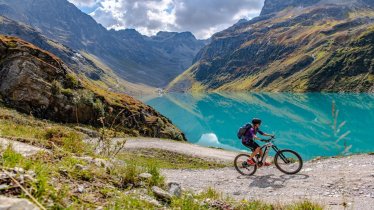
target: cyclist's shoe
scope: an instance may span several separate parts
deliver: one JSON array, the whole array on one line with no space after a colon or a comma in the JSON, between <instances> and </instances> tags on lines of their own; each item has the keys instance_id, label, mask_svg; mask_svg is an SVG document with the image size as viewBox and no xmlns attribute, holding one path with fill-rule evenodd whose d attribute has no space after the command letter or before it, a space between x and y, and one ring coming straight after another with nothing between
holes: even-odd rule
<instances>
[{"instance_id":1,"label":"cyclist's shoe","mask_svg":"<svg viewBox=\"0 0 374 210\"><path fill-rule=\"evenodd\" d=\"M264 165L265 166L269 166L273 164L269 162L265 162Z\"/></svg>"},{"instance_id":2,"label":"cyclist's shoe","mask_svg":"<svg viewBox=\"0 0 374 210\"><path fill-rule=\"evenodd\" d=\"M249 165L255 165L256 164L253 160L249 159L247 161L248 166Z\"/></svg>"}]
</instances>

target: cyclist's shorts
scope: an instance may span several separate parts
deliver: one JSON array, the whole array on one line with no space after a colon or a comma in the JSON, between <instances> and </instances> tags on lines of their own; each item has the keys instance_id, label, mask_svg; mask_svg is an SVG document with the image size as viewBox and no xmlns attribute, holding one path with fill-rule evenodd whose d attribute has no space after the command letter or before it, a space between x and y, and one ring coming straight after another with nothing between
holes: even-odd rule
<instances>
[{"instance_id":1,"label":"cyclist's shorts","mask_svg":"<svg viewBox=\"0 0 374 210\"><path fill-rule=\"evenodd\" d=\"M251 140L247 142L243 142L243 145L250 149L251 149L252 153L256 148L260 147L255 141Z\"/></svg>"}]
</instances>

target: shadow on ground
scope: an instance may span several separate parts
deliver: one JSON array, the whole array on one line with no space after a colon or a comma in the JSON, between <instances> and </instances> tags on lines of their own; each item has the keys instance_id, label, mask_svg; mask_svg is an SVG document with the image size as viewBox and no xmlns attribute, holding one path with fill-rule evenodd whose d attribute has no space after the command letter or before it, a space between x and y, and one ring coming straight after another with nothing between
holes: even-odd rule
<instances>
[{"instance_id":1,"label":"shadow on ground","mask_svg":"<svg viewBox=\"0 0 374 210\"><path fill-rule=\"evenodd\" d=\"M288 175L282 175L278 176L273 174L268 174L270 175L260 176L239 176L238 179L248 179L253 181L249 184L249 187L267 188L270 187L277 189L277 188L281 188L285 187L285 186L289 180L304 180L309 178L309 175L304 174Z\"/></svg>"}]
</instances>

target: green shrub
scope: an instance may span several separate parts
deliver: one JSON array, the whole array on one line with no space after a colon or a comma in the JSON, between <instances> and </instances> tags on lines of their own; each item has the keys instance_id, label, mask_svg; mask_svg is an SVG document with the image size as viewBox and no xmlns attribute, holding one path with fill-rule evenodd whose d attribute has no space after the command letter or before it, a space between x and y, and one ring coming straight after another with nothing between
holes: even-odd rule
<instances>
[{"instance_id":1,"label":"green shrub","mask_svg":"<svg viewBox=\"0 0 374 210\"><path fill-rule=\"evenodd\" d=\"M134 163L128 163L124 166L118 167L114 174L116 174L121 177L121 181L120 186L122 188L126 188L131 185L137 184L139 182L139 178L138 176L141 172L140 168Z\"/></svg>"},{"instance_id":2,"label":"green shrub","mask_svg":"<svg viewBox=\"0 0 374 210\"><path fill-rule=\"evenodd\" d=\"M63 88L60 82L56 80L52 80L54 81L50 84L52 85L51 88L51 92L55 95L61 94L61 93L63 89Z\"/></svg>"},{"instance_id":3,"label":"green shrub","mask_svg":"<svg viewBox=\"0 0 374 210\"><path fill-rule=\"evenodd\" d=\"M123 195L119 197L118 197L113 204L108 205L105 209L110 210L114 210L133 209L155 209L155 207L151 204L143 200L141 200L137 198L130 195Z\"/></svg>"},{"instance_id":4,"label":"green shrub","mask_svg":"<svg viewBox=\"0 0 374 210\"><path fill-rule=\"evenodd\" d=\"M159 186L161 187L165 185L165 179L162 175L161 177L160 169L155 165L151 161L147 167L147 172L151 174L152 176L152 177L149 184L151 185L149 186Z\"/></svg>"},{"instance_id":5,"label":"green shrub","mask_svg":"<svg viewBox=\"0 0 374 210\"><path fill-rule=\"evenodd\" d=\"M65 84L67 88L75 89L79 87L80 86L78 78L73 74L70 74L70 73L66 75L66 79Z\"/></svg>"},{"instance_id":6,"label":"green shrub","mask_svg":"<svg viewBox=\"0 0 374 210\"><path fill-rule=\"evenodd\" d=\"M84 144L82 135L74 131L70 131L62 128L54 127L46 130L44 138L54 143L63 149L68 152L79 154L87 153L91 153L91 147L85 143Z\"/></svg>"},{"instance_id":7,"label":"green shrub","mask_svg":"<svg viewBox=\"0 0 374 210\"><path fill-rule=\"evenodd\" d=\"M20 164L19 163L24 161L24 157L20 154L14 151L11 144L9 144L2 153L1 164L2 165L6 167L11 167L11 168L16 166Z\"/></svg>"},{"instance_id":8,"label":"green shrub","mask_svg":"<svg viewBox=\"0 0 374 210\"><path fill-rule=\"evenodd\" d=\"M309 201L301 201L303 202L298 202L294 204L290 205L285 209L289 210L323 210L323 207L315 203L313 203Z\"/></svg>"}]
</instances>

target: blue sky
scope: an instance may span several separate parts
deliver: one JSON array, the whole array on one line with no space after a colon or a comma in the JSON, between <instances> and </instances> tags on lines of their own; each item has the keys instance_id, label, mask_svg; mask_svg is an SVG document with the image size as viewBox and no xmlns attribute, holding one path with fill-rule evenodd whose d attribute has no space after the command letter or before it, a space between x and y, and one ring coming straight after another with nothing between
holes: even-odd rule
<instances>
[{"instance_id":1,"label":"blue sky","mask_svg":"<svg viewBox=\"0 0 374 210\"><path fill-rule=\"evenodd\" d=\"M198 38L208 38L213 34L226 28L232 25L242 18L250 19L259 15L264 0L139 0L68 0L84 12L92 16L98 22L109 29L116 29L133 28L146 35L153 35L160 31L191 31Z\"/></svg>"}]
</instances>

